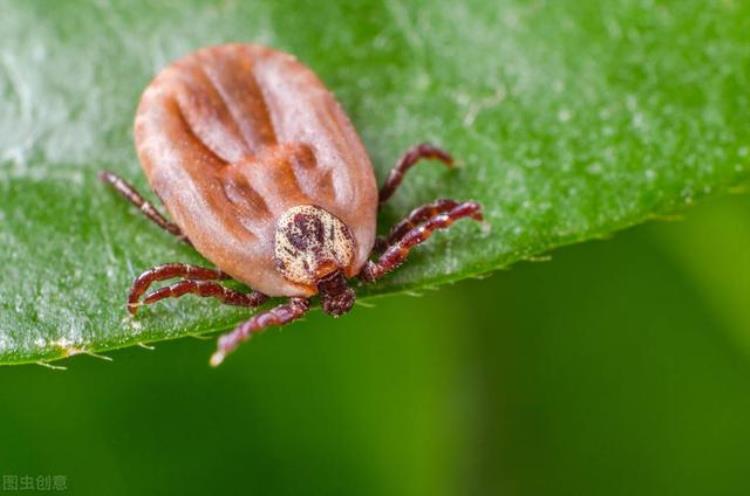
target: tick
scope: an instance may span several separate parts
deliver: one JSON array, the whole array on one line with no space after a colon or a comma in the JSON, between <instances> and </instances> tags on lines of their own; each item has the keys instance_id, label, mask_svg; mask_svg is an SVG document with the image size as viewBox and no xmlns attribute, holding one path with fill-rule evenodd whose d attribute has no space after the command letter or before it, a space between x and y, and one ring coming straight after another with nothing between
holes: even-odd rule
<instances>
[{"instance_id":1,"label":"tick","mask_svg":"<svg viewBox=\"0 0 750 496\"><path fill-rule=\"evenodd\" d=\"M210 363L216 366L244 340L270 326L285 325L309 311L311 296L319 295L323 311L335 317L350 311L356 297L347 280L355 278L365 283L376 281L403 263L411 249L428 239L432 233L464 217L482 221L481 207L477 202L442 199L416 208L385 237L376 239L377 210L395 193L407 170L423 158L435 159L449 166L454 162L447 152L425 143L412 148L401 157L379 191L370 159L350 120L317 76L291 55L257 44L230 44L204 48L177 61L162 70L143 92L135 119L135 146L149 183L174 221L168 220L121 177L105 170L99 176L158 226L190 245L218 268L207 268L175 262L150 268L133 281L126 308L134 315L141 305L188 294L216 298L229 305L257 307L271 297L286 297L289 301L254 316L220 338ZM219 283L232 278L253 288L250 292L238 292ZM154 282L176 278L176 283L148 292Z\"/></svg>"}]
</instances>

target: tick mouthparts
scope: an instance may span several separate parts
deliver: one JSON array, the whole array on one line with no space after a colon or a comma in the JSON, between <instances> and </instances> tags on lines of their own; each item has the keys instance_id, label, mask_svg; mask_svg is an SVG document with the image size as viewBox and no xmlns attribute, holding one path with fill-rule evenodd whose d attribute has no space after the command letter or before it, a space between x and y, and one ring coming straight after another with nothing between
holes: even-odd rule
<instances>
[{"instance_id":1,"label":"tick mouthparts","mask_svg":"<svg viewBox=\"0 0 750 496\"><path fill-rule=\"evenodd\" d=\"M317 287L321 298L321 302L324 312L328 314L336 317L348 312L353 306L356 296L353 290L347 284L346 279L340 269L326 276L318 282Z\"/></svg>"}]
</instances>

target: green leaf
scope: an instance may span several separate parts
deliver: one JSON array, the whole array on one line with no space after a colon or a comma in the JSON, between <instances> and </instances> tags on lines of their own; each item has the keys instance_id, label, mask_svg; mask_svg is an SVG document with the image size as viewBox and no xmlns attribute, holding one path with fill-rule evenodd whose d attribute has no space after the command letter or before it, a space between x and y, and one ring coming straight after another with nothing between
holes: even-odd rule
<instances>
[{"instance_id":1,"label":"green leaf","mask_svg":"<svg viewBox=\"0 0 750 496\"><path fill-rule=\"evenodd\" d=\"M133 150L131 125L139 94L156 72L168 62L202 46L230 41L260 42L294 53L317 73L337 95L363 137L381 180L397 156L410 145L427 139L449 148L463 165L453 172L428 164L414 170L380 217L383 229L417 205L439 197L479 200L485 207L489 232L466 220L418 249L403 267L374 287L359 289L360 296L420 288L484 273L574 242L600 238L619 229L683 208L704 195L724 192L747 177L749 167L750 5L746 2L591 0L468 2L441 0L415 5L395 1L350 3L273 1L251 2L164 2L157 6L147 1L72 2L19 0L4 2L0 25L0 234L0 362L23 363L226 329L247 317L249 312L190 297L149 307L135 319L127 318L123 303L131 280L143 269L169 260L209 264L187 247L159 231L94 178L103 167L115 170L147 190Z\"/></svg>"}]
</instances>

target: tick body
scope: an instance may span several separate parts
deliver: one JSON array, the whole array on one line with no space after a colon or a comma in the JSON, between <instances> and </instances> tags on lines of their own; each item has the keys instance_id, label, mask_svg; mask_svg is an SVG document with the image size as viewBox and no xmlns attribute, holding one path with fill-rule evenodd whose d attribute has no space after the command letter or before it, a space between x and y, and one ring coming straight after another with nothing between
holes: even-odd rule
<instances>
[{"instance_id":1,"label":"tick body","mask_svg":"<svg viewBox=\"0 0 750 496\"><path fill-rule=\"evenodd\" d=\"M289 301L256 316L222 337L210 363L217 365L242 341L269 326L288 323L304 314L310 307L309 298L319 293L324 312L337 316L349 311L356 296L347 281L354 278L370 283L402 264L410 249L426 240L435 229L443 229L462 217L482 220L479 204L443 199L416 209L376 244L376 217L379 206L394 193L407 170L422 158L434 158L451 166L452 158L444 151L426 144L415 146L399 160L379 192L367 152L345 113L315 74L290 55L260 45L232 44L204 48L166 67L144 91L135 119L135 147L150 185L166 207L173 221L168 220L121 178L107 171L99 175L161 228L187 242L218 268L212 269L173 263L151 268L135 280L128 299L128 309L135 314L139 305L188 294L217 298L228 304L255 307L270 297L287 297ZM219 281L232 278L252 287L251 293L236 292L222 285ZM174 278L182 280L147 294L152 282ZM379 255L372 260L374 246Z\"/></svg>"}]
</instances>

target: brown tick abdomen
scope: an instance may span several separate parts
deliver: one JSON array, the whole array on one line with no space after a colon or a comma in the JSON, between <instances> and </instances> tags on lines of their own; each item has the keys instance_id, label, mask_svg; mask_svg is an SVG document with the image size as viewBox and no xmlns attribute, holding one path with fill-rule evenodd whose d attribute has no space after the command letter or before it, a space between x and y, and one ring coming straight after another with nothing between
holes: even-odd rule
<instances>
[{"instance_id":1,"label":"brown tick abdomen","mask_svg":"<svg viewBox=\"0 0 750 496\"><path fill-rule=\"evenodd\" d=\"M274 264L274 237L277 219L288 209L302 205L316 205L336 216L348 227L355 241L355 255L345 271L351 277L364 264L374 242L377 205L377 188L370 160L354 128L331 93L311 71L288 54L257 45L233 44L204 48L166 67L144 91L136 116L135 139L137 152L152 188L162 200L174 220L198 251L222 270L259 291L272 296L306 296L315 293L314 286L290 282L281 275Z\"/></svg>"}]
</instances>

